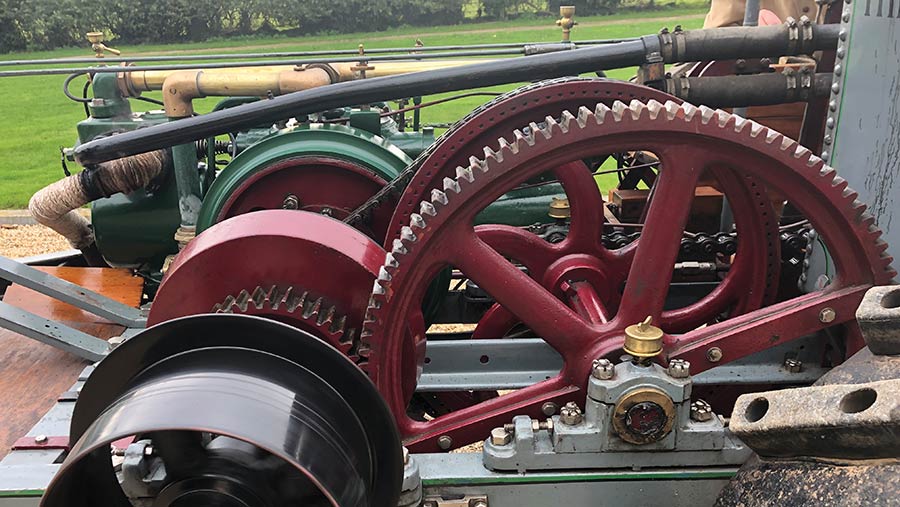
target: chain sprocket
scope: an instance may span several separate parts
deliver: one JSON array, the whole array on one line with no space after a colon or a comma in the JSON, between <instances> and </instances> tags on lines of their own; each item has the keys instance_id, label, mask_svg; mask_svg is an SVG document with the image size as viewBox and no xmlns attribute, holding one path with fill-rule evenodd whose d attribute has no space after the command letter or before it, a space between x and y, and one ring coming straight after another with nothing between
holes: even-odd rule
<instances>
[{"instance_id":1,"label":"chain sprocket","mask_svg":"<svg viewBox=\"0 0 900 507\"><path fill-rule=\"evenodd\" d=\"M620 353L624 327L644 319L648 314L658 319L662 312L675 259L699 173L708 166L724 167L757 182L757 191L770 187L788 196L826 241L838 274L827 289L770 305L684 334L666 334L663 362L677 357L690 360L694 374L828 327L844 324L848 331L845 347L848 354L862 347L853 314L867 287L888 283L896 273L873 219L844 180L808 150L773 130L723 111L672 102L661 103L653 100L578 108L574 114L564 110L546 118L545 127L519 132L484 150L484 155L456 168L454 177L445 178L440 186L420 189L412 185L401 199L402 206L414 195L425 197L394 239L373 289L363 329L360 353L367 358L364 366L393 410L406 443L419 450L438 450L437 439L446 436L459 443L474 441L517 414L539 415L542 403L570 401L583 391L592 359ZM568 162L623 148L647 149L661 157L663 169L656 184L662 189L649 207L642 237L637 244L617 313L606 323L592 322L581 317L478 238L472 225L475 214L518 183ZM427 421L414 421L404 415L409 398L402 387L405 374L401 360L408 329L430 278L447 264L457 267L548 342L565 360L560 375L507 395ZM827 321L819 317L824 307L837 316ZM737 278L730 290L740 290L745 279ZM411 336L424 336L424 330L414 329Z\"/></svg>"}]
</instances>

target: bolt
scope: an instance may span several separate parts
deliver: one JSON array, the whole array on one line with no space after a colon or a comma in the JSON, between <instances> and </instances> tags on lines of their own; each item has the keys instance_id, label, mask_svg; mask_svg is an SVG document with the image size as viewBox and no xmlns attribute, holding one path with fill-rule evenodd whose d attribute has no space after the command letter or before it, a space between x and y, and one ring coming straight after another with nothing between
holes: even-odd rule
<instances>
[{"instance_id":1,"label":"bolt","mask_svg":"<svg viewBox=\"0 0 900 507\"><path fill-rule=\"evenodd\" d=\"M299 209L300 204L299 200L297 196L293 194L289 194L283 201L282 205L282 209L291 210L295 210Z\"/></svg>"},{"instance_id":2,"label":"bolt","mask_svg":"<svg viewBox=\"0 0 900 507\"><path fill-rule=\"evenodd\" d=\"M703 400L698 400L691 403L690 410L690 416L693 421L702 422L710 421L713 417L713 411L710 405Z\"/></svg>"},{"instance_id":3,"label":"bolt","mask_svg":"<svg viewBox=\"0 0 900 507\"><path fill-rule=\"evenodd\" d=\"M451 437L447 435L442 435L444 436L439 437L437 441L438 447L443 450L449 450L454 442Z\"/></svg>"},{"instance_id":4,"label":"bolt","mask_svg":"<svg viewBox=\"0 0 900 507\"><path fill-rule=\"evenodd\" d=\"M477 500L470 504L470 507L488 507L488 503L486 501L482 500Z\"/></svg>"},{"instance_id":5,"label":"bolt","mask_svg":"<svg viewBox=\"0 0 900 507\"><path fill-rule=\"evenodd\" d=\"M568 402L560 411L560 422L567 425L575 425L580 424L583 420L583 415L581 410L575 402Z\"/></svg>"},{"instance_id":6,"label":"bolt","mask_svg":"<svg viewBox=\"0 0 900 507\"><path fill-rule=\"evenodd\" d=\"M593 361L592 376L597 379L602 380L609 380L615 377L615 367L608 359L603 358Z\"/></svg>"},{"instance_id":7,"label":"bolt","mask_svg":"<svg viewBox=\"0 0 900 507\"><path fill-rule=\"evenodd\" d=\"M403 461L404 465L410 464L409 463L410 458L409 453L409 449L404 446L402 446L402 451Z\"/></svg>"},{"instance_id":8,"label":"bolt","mask_svg":"<svg viewBox=\"0 0 900 507\"><path fill-rule=\"evenodd\" d=\"M786 370L792 373L798 373L802 371L803 364L800 360L789 358L784 361L783 366Z\"/></svg>"},{"instance_id":9,"label":"bolt","mask_svg":"<svg viewBox=\"0 0 900 507\"><path fill-rule=\"evenodd\" d=\"M722 359L723 355L722 350L718 347L713 347L708 349L706 353L707 359L711 362L718 362Z\"/></svg>"},{"instance_id":10,"label":"bolt","mask_svg":"<svg viewBox=\"0 0 900 507\"><path fill-rule=\"evenodd\" d=\"M836 318L836 312L832 307L827 307L822 309L819 314L819 318L820 322L825 323L829 323L833 322Z\"/></svg>"},{"instance_id":11,"label":"bolt","mask_svg":"<svg viewBox=\"0 0 900 507\"><path fill-rule=\"evenodd\" d=\"M333 212L332 208L328 207L324 207L326 208L322 208L321 213L322 214L329 217L333 216Z\"/></svg>"},{"instance_id":12,"label":"bolt","mask_svg":"<svg viewBox=\"0 0 900 507\"><path fill-rule=\"evenodd\" d=\"M34 440L36 444L38 444L42 445L47 443L49 438L45 435L39 435L34 437Z\"/></svg>"},{"instance_id":13,"label":"bolt","mask_svg":"<svg viewBox=\"0 0 900 507\"><path fill-rule=\"evenodd\" d=\"M668 373L672 378L681 379L688 378L690 375L690 362L680 359L674 359L670 361L668 368Z\"/></svg>"},{"instance_id":14,"label":"bolt","mask_svg":"<svg viewBox=\"0 0 900 507\"><path fill-rule=\"evenodd\" d=\"M553 402L545 402L541 408L543 414L547 416L551 416L555 414L558 409L558 405Z\"/></svg>"},{"instance_id":15,"label":"bolt","mask_svg":"<svg viewBox=\"0 0 900 507\"><path fill-rule=\"evenodd\" d=\"M502 427L498 427L491 430L491 443L496 446L508 445L512 440L512 435L503 428Z\"/></svg>"}]
</instances>

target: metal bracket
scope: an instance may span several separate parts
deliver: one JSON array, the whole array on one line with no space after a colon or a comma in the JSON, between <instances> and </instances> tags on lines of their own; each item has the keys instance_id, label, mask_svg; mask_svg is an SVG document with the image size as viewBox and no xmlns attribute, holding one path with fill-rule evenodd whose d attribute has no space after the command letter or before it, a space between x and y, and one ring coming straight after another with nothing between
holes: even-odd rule
<instances>
[{"instance_id":1,"label":"metal bracket","mask_svg":"<svg viewBox=\"0 0 900 507\"><path fill-rule=\"evenodd\" d=\"M147 320L146 316L141 310L134 308L70 282L58 278L26 265L5 257L0 256L0 279L4 279L50 297L54 298L88 312L107 319L117 324L131 328L142 328L146 326Z\"/></svg>"},{"instance_id":2,"label":"metal bracket","mask_svg":"<svg viewBox=\"0 0 900 507\"><path fill-rule=\"evenodd\" d=\"M458 499L445 499L441 497L430 496L425 499L422 504L423 507L489 507L487 496L476 495L476 496L467 495Z\"/></svg>"},{"instance_id":3,"label":"metal bracket","mask_svg":"<svg viewBox=\"0 0 900 507\"><path fill-rule=\"evenodd\" d=\"M92 361L98 361L104 358L110 348L106 341L51 320L36 315L0 301L0 326L33 339L79 356Z\"/></svg>"}]
</instances>

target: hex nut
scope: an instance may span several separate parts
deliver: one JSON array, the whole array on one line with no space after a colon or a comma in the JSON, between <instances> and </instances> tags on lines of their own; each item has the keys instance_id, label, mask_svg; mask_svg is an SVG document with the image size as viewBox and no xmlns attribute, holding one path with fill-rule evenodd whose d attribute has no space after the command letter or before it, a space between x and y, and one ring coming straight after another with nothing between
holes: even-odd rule
<instances>
[{"instance_id":1,"label":"hex nut","mask_svg":"<svg viewBox=\"0 0 900 507\"><path fill-rule=\"evenodd\" d=\"M503 428L502 427L498 427L491 430L491 443L496 446L508 445L512 440L512 435Z\"/></svg>"},{"instance_id":2,"label":"hex nut","mask_svg":"<svg viewBox=\"0 0 900 507\"><path fill-rule=\"evenodd\" d=\"M703 400L698 400L691 403L690 410L690 416L693 421L700 422L706 422L712 420L714 414L710 405Z\"/></svg>"},{"instance_id":3,"label":"hex nut","mask_svg":"<svg viewBox=\"0 0 900 507\"><path fill-rule=\"evenodd\" d=\"M836 311L830 307L826 307L821 310L819 314L819 318L820 322L825 323L829 323L833 322L836 318Z\"/></svg>"},{"instance_id":4,"label":"hex nut","mask_svg":"<svg viewBox=\"0 0 900 507\"><path fill-rule=\"evenodd\" d=\"M557 404L553 402L545 402L542 406L541 410L544 415L549 416L555 415L559 408Z\"/></svg>"},{"instance_id":5,"label":"hex nut","mask_svg":"<svg viewBox=\"0 0 900 507\"><path fill-rule=\"evenodd\" d=\"M798 373L802 371L803 364L800 360L789 358L784 361L783 366L786 371L793 373Z\"/></svg>"},{"instance_id":6,"label":"hex nut","mask_svg":"<svg viewBox=\"0 0 900 507\"><path fill-rule=\"evenodd\" d=\"M615 374L615 367L608 359L602 358L593 361L592 374L593 377L600 380L609 380L614 378Z\"/></svg>"},{"instance_id":7,"label":"hex nut","mask_svg":"<svg viewBox=\"0 0 900 507\"><path fill-rule=\"evenodd\" d=\"M708 349L706 353L707 359L711 362L719 362L723 358L723 354L722 350L718 347L713 347Z\"/></svg>"},{"instance_id":8,"label":"hex nut","mask_svg":"<svg viewBox=\"0 0 900 507\"><path fill-rule=\"evenodd\" d=\"M573 402L568 402L560 411L560 422L567 425L575 425L580 424L583 420L583 415L581 409Z\"/></svg>"},{"instance_id":9,"label":"hex nut","mask_svg":"<svg viewBox=\"0 0 900 507\"><path fill-rule=\"evenodd\" d=\"M437 439L437 443L439 448L443 450L448 450L453 446L453 441L451 437L447 435L443 435Z\"/></svg>"},{"instance_id":10,"label":"hex nut","mask_svg":"<svg viewBox=\"0 0 900 507\"><path fill-rule=\"evenodd\" d=\"M669 375L673 378L678 379L682 379L690 377L690 362L680 359L672 359L669 364L667 371Z\"/></svg>"}]
</instances>

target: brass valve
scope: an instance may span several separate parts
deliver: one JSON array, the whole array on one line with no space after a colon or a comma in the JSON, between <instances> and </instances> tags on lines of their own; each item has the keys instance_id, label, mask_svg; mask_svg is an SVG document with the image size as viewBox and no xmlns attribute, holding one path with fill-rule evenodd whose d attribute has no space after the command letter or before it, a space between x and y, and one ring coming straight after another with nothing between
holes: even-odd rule
<instances>
[{"instance_id":1,"label":"brass valve","mask_svg":"<svg viewBox=\"0 0 900 507\"><path fill-rule=\"evenodd\" d=\"M104 44L104 36L103 32L89 32L85 35L91 44L92 49L95 53L96 58L105 58L105 53L109 53L117 56L121 55L121 51L109 47Z\"/></svg>"},{"instance_id":2,"label":"brass valve","mask_svg":"<svg viewBox=\"0 0 900 507\"><path fill-rule=\"evenodd\" d=\"M562 42L570 42L570 34L571 28L578 24L574 19L575 10L575 6L560 6L560 19L556 21L556 24L561 27L563 31L562 38Z\"/></svg>"},{"instance_id":3,"label":"brass valve","mask_svg":"<svg viewBox=\"0 0 900 507\"><path fill-rule=\"evenodd\" d=\"M628 326L625 330L625 336L624 351L628 354L637 358L648 358L656 356L662 351L663 331L659 328L652 325L652 319L649 315L645 320L640 323Z\"/></svg>"},{"instance_id":4,"label":"brass valve","mask_svg":"<svg viewBox=\"0 0 900 507\"><path fill-rule=\"evenodd\" d=\"M552 201L550 203L548 215L552 218L557 219L567 219L571 217L571 212L568 198L552 197Z\"/></svg>"}]
</instances>

